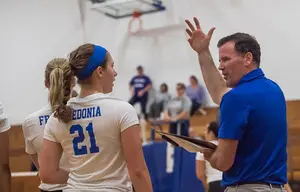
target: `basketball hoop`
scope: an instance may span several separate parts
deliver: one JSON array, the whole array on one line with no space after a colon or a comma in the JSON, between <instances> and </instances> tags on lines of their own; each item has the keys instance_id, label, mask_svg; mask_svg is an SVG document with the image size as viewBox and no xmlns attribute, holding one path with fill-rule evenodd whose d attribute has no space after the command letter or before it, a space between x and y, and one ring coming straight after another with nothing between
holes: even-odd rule
<instances>
[{"instance_id":1,"label":"basketball hoop","mask_svg":"<svg viewBox=\"0 0 300 192\"><path fill-rule=\"evenodd\" d=\"M141 17L142 13L140 10L136 9L135 9L132 15L132 17L129 22L128 25L128 33L133 34L135 34L141 31L142 31L142 21ZM138 26L136 30L131 29L133 28L132 26L134 22L138 22Z\"/></svg>"},{"instance_id":2,"label":"basketball hoop","mask_svg":"<svg viewBox=\"0 0 300 192\"><path fill-rule=\"evenodd\" d=\"M149 14L158 12L166 10L166 8L161 0L96 0L88 0L94 2L91 7L91 9L107 16L115 19L119 19L127 17L132 17L138 20L141 15Z\"/></svg>"}]
</instances>

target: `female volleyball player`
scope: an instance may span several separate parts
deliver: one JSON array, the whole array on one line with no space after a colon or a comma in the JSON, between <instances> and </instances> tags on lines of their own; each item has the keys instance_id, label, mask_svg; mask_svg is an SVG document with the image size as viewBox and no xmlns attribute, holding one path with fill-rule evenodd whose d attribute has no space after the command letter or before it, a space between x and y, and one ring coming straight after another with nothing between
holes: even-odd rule
<instances>
[{"instance_id":1,"label":"female volleyball player","mask_svg":"<svg viewBox=\"0 0 300 192\"><path fill-rule=\"evenodd\" d=\"M56 105L56 98L50 97L49 104L32 114L27 117L23 125L23 131L25 139L26 152L29 154L36 168L39 168L38 158L38 154L40 153L42 147L44 131L45 125L48 119L52 112L50 107ZM49 90L50 95L55 93L58 89L62 89L63 71L64 66L68 65L67 59L59 58L55 58L48 63L45 70L45 85ZM66 184L47 184L42 182L39 187L41 191L54 191L58 192L63 190L66 186ZM60 168L67 170L68 161L64 155L60 162ZM73 87L75 84L75 78L73 78Z\"/></svg>"},{"instance_id":2,"label":"female volleyball player","mask_svg":"<svg viewBox=\"0 0 300 192\"><path fill-rule=\"evenodd\" d=\"M209 162L205 160L203 153L197 152L196 157L196 174L199 180L201 180L202 184L204 185L205 191L210 192L224 192L225 188L224 189L221 185L222 176L222 172L216 169L212 168ZM215 144L216 145L218 145L218 135L219 125L218 123L213 121L208 124L204 133L205 140Z\"/></svg>"},{"instance_id":3,"label":"female volleyball player","mask_svg":"<svg viewBox=\"0 0 300 192\"><path fill-rule=\"evenodd\" d=\"M68 183L66 192L81 191L132 191L132 182L134 187L137 192L148 192L152 191L152 186L149 174L144 159L141 142L139 135L139 123L136 111L129 103L104 95L112 91L114 79L117 74L114 69L114 63L109 53L105 48L91 44L84 44L72 52L69 59L69 68L65 69L63 82L64 86L64 90L57 90L50 95L50 99L55 99L61 103L55 107L55 112L50 117L45 128L43 148L39 157L40 169L40 176L43 181L50 183ZM79 96L70 100L71 78L74 73L78 79L78 84L82 87ZM70 173L59 168L59 160L63 151L70 159Z\"/></svg>"}]
</instances>

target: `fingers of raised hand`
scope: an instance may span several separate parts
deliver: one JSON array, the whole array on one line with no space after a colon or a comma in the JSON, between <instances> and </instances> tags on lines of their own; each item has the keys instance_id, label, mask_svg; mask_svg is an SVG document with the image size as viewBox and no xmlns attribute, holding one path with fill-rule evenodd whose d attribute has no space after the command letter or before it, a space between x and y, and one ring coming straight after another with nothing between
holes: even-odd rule
<instances>
[{"instance_id":1,"label":"fingers of raised hand","mask_svg":"<svg viewBox=\"0 0 300 192\"><path fill-rule=\"evenodd\" d=\"M214 27L210 29L208 33L209 38L211 38L215 29L215 27Z\"/></svg>"},{"instance_id":2,"label":"fingers of raised hand","mask_svg":"<svg viewBox=\"0 0 300 192\"><path fill-rule=\"evenodd\" d=\"M193 18L196 28L194 26L191 22L190 20L186 19L185 21L186 23L189 27L192 32L196 30L201 30L201 27L199 21L196 17Z\"/></svg>"},{"instance_id":3,"label":"fingers of raised hand","mask_svg":"<svg viewBox=\"0 0 300 192\"><path fill-rule=\"evenodd\" d=\"M191 37L192 35L192 33L190 29L186 29L187 34Z\"/></svg>"},{"instance_id":4,"label":"fingers of raised hand","mask_svg":"<svg viewBox=\"0 0 300 192\"><path fill-rule=\"evenodd\" d=\"M192 32L195 31L195 28L191 22L187 19L185 21L186 23L189 27Z\"/></svg>"},{"instance_id":5,"label":"fingers of raised hand","mask_svg":"<svg viewBox=\"0 0 300 192\"><path fill-rule=\"evenodd\" d=\"M197 18L195 16L193 19L196 26L196 28L201 30L200 24Z\"/></svg>"}]
</instances>

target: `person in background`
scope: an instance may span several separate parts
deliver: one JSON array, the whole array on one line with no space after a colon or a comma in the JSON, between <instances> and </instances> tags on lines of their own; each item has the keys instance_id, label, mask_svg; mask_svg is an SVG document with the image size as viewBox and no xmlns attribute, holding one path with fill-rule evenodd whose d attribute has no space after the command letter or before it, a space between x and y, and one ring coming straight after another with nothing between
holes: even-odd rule
<instances>
[{"instance_id":1,"label":"person in background","mask_svg":"<svg viewBox=\"0 0 300 192\"><path fill-rule=\"evenodd\" d=\"M152 83L149 77L144 74L144 71L142 66L138 66L136 70L137 70L137 75L132 78L129 84L131 93L131 97L129 101L130 104L133 105L138 102L140 103L141 107L141 111L144 116L145 119L147 119L146 108L147 108L148 96L148 92L152 87Z\"/></svg>"},{"instance_id":2,"label":"person in background","mask_svg":"<svg viewBox=\"0 0 300 192\"><path fill-rule=\"evenodd\" d=\"M203 137L199 135L195 129L195 128L190 126L189 131L189 137L196 139L203 139Z\"/></svg>"},{"instance_id":3,"label":"person in background","mask_svg":"<svg viewBox=\"0 0 300 192\"><path fill-rule=\"evenodd\" d=\"M9 163L9 130L11 127L8 121L7 115L1 103L0 104L0 191L6 192L10 192L11 188L11 173Z\"/></svg>"},{"instance_id":4,"label":"person in background","mask_svg":"<svg viewBox=\"0 0 300 192\"><path fill-rule=\"evenodd\" d=\"M42 148L44 133L45 126L52 112L52 108L53 108L55 104L55 100L50 100L50 94L52 94L56 91L57 87L55 86L60 86L57 88L63 89L63 75L64 69L68 63L67 59L61 58L55 58L50 61L46 66L45 73L45 81L44 79L45 86L49 92L48 100L49 98L48 104L39 110L33 113L26 117L22 127L24 135L25 141L25 150L29 155L34 165L37 170L39 169L38 157ZM66 186L66 184L47 184L42 181L39 187L42 192L50 191L61 192ZM60 161L60 168L68 171L68 160L64 154ZM75 85L75 79L73 76L72 81L72 87L76 86Z\"/></svg>"},{"instance_id":5,"label":"person in background","mask_svg":"<svg viewBox=\"0 0 300 192\"><path fill-rule=\"evenodd\" d=\"M204 187L206 192L224 192L225 188L221 187L222 176L222 172L216 169L212 168L209 162L204 159L204 155L202 153L198 152L197 151L196 158L196 173L197 177L202 183ZM210 142L216 145L218 145L218 139L217 141L219 126L217 122L214 121L209 123L205 130L204 134L205 140Z\"/></svg>"},{"instance_id":6,"label":"person in background","mask_svg":"<svg viewBox=\"0 0 300 192\"><path fill-rule=\"evenodd\" d=\"M116 191L133 191L132 183L136 192L152 192L152 185L148 169L144 158L141 140L139 134L140 126L136 111L133 106L126 102L108 95L106 95L112 91L117 74L114 68L114 62L112 57L108 51L102 46L87 43L80 46L70 53L68 66L64 67L63 76L63 89L58 85L50 95L50 100L55 102L52 115L48 118L44 133L44 140L42 150L39 156L39 160L40 170L39 174L42 181L49 183L68 183L65 192ZM70 159L70 172L64 171L59 167L59 163L62 152ZM78 96L70 99L71 95L72 76L74 75L78 78L77 82L80 86L80 92ZM56 79L56 84L62 83Z\"/></svg>"},{"instance_id":7,"label":"person in background","mask_svg":"<svg viewBox=\"0 0 300 192\"><path fill-rule=\"evenodd\" d=\"M167 102L165 108L164 106L164 111L163 118L165 121L170 122L169 131L170 133L183 135L185 136L189 136L189 126L190 112L192 104L190 100L186 95L185 92L186 88L184 84L182 83L177 83L176 88L177 92L177 96L173 98ZM180 133L177 132L177 126L180 126ZM176 122L179 121L181 122Z\"/></svg>"},{"instance_id":8,"label":"person in background","mask_svg":"<svg viewBox=\"0 0 300 192\"><path fill-rule=\"evenodd\" d=\"M168 92L168 87L166 83L162 83L160 86L160 88L159 92L156 92L155 97L153 102L150 106L149 118L151 118L155 119L160 118L161 114L166 103L171 99L171 95Z\"/></svg>"},{"instance_id":9,"label":"person in background","mask_svg":"<svg viewBox=\"0 0 300 192\"><path fill-rule=\"evenodd\" d=\"M292 188L290 186L288 182L286 185L285 183L285 188L286 192L293 192Z\"/></svg>"},{"instance_id":10,"label":"person in background","mask_svg":"<svg viewBox=\"0 0 300 192\"><path fill-rule=\"evenodd\" d=\"M190 114L190 116L192 116L194 115L196 111L200 110L204 99L204 92L202 88L199 84L198 79L193 75L191 76L190 77L190 85L187 86L186 90L186 94L190 99L192 102L192 106Z\"/></svg>"}]
</instances>

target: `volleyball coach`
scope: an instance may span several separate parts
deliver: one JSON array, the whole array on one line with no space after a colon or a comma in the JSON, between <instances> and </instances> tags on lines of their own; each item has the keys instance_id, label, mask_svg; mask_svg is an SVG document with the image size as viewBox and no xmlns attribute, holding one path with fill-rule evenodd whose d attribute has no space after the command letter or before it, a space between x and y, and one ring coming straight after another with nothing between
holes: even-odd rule
<instances>
[{"instance_id":1,"label":"volleyball coach","mask_svg":"<svg viewBox=\"0 0 300 192\"><path fill-rule=\"evenodd\" d=\"M189 27L186 30L189 36L188 41L193 49L197 53L204 81L213 100L216 104L220 104L220 126L218 140L218 147L215 152L209 151L204 151L204 156L210 163L213 168L223 171L222 185L226 187L227 192L239 191L248 192L260 191L269 192L284 191L284 186L287 182L287 133L286 104L284 94L278 85L270 79L266 78L263 71L260 67L260 59L261 53L260 46L254 37L245 33L236 33L225 37L219 40L217 46L219 50L219 67L217 69L210 53L209 45L213 32L215 28L211 28L207 35L202 31L198 19L194 18L195 26L188 20L185 21ZM218 69L222 72L221 76Z\"/></svg>"}]
</instances>

